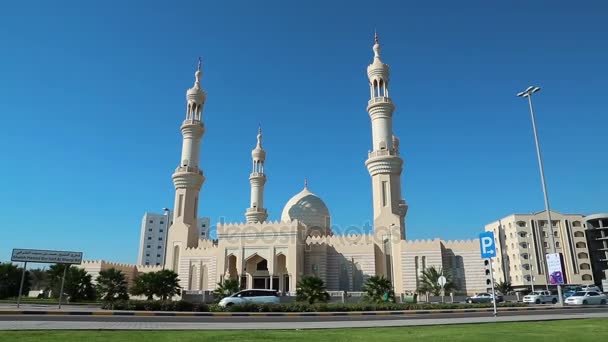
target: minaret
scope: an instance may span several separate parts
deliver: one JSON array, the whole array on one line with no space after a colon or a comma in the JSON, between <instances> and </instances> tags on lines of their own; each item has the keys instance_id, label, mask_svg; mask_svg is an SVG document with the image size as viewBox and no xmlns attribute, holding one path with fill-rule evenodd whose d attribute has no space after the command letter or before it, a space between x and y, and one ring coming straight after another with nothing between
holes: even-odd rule
<instances>
[{"instance_id":1,"label":"minaret","mask_svg":"<svg viewBox=\"0 0 608 342\"><path fill-rule=\"evenodd\" d=\"M264 166L266 155L266 153L262 147L262 131L260 126L258 130L256 147L252 151L252 172L249 178L251 186L251 195L250 206L246 211L245 215L247 223L258 223L265 222L267 218L267 211L264 207L264 186L266 182L266 176L264 172Z\"/></svg>"},{"instance_id":2,"label":"minaret","mask_svg":"<svg viewBox=\"0 0 608 342\"><path fill-rule=\"evenodd\" d=\"M405 240L405 224L404 220L407 209L407 205L401 197L401 177L403 161L399 156L399 140L393 133L392 117L395 107L389 96L389 66L381 61L380 46L377 33L373 47L374 57L373 62L366 68L370 87L370 97L367 108L371 119L373 148L369 153L366 165L372 180L374 216L374 231L390 236L394 240Z\"/></svg>"},{"instance_id":3,"label":"minaret","mask_svg":"<svg viewBox=\"0 0 608 342\"><path fill-rule=\"evenodd\" d=\"M187 90L186 97L187 101L186 116L180 128L183 136L182 150L180 163L173 174L172 177L175 188L175 199L173 215L173 223L169 230L167 245L167 266L176 271L179 260L179 250L188 247L197 247L199 239L197 225L197 214L199 193L205 179L199 166L200 144L205 129L202 119L202 113L207 94L200 88L201 68L201 61L199 57L198 69L195 73L195 81L193 87Z\"/></svg>"}]
</instances>

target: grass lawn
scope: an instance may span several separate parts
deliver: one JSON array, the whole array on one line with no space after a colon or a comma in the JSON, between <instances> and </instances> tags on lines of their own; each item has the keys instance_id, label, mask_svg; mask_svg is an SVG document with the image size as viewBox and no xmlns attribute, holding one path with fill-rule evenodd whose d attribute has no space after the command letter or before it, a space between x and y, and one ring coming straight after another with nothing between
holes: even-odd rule
<instances>
[{"instance_id":1,"label":"grass lawn","mask_svg":"<svg viewBox=\"0 0 608 342\"><path fill-rule=\"evenodd\" d=\"M370 328L319 330L248 331L0 331L0 341L23 342L34 341L38 342L53 341L63 342L82 341L90 342L103 341L126 341L130 342L173 341L177 342L200 341L237 341L241 342L252 341L346 341L350 342L365 341L447 341L451 342L470 341L496 342L501 341L517 342L524 341L608 341L608 319L587 319L581 320L511 323L500 323L422 327Z\"/></svg>"}]
</instances>

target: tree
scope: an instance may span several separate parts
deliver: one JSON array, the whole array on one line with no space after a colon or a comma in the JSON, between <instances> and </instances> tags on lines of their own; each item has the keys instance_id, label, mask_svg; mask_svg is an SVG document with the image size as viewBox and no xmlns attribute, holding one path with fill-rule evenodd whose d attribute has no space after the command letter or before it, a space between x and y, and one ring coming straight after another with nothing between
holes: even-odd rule
<instances>
[{"instance_id":1,"label":"tree","mask_svg":"<svg viewBox=\"0 0 608 342\"><path fill-rule=\"evenodd\" d=\"M419 280L419 285L417 291L421 293L429 293L433 295L437 296L441 294L441 287L438 283L439 278L443 275L447 279L444 288L445 294L457 289L453 282L450 272L445 272L440 268L438 269L433 266L423 270L421 278Z\"/></svg>"},{"instance_id":2,"label":"tree","mask_svg":"<svg viewBox=\"0 0 608 342\"><path fill-rule=\"evenodd\" d=\"M156 279L155 272L148 273L144 273L137 276L134 280L134 282L130 292L133 295L139 296L140 295L146 296L147 300L152 300L155 293L155 285Z\"/></svg>"},{"instance_id":3,"label":"tree","mask_svg":"<svg viewBox=\"0 0 608 342\"><path fill-rule=\"evenodd\" d=\"M11 297L16 297L19 295L19 291L21 279L23 268L19 268L15 265L11 263L0 263L0 299ZM30 272L26 271L24 281L22 294L26 294L29 292L30 284L29 277L29 273Z\"/></svg>"},{"instance_id":4,"label":"tree","mask_svg":"<svg viewBox=\"0 0 608 342\"><path fill-rule=\"evenodd\" d=\"M170 299L174 296L181 294L178 275L174 271L165 269L155 273L158 278L158 286L156 290L155 294L163 300Z\"/></svg>"},{"instance_id":5,"label":"tree","mask_svg":"<svg viewBox=\"0 0 608 342\"><path fill-rule=\"evenodd\" d=\"M306 301L310 304L314 304L316 302L327 302L330 297L321 278L314 276L305 276L297 283L296 296L296 301Z\"/></svg>"},{"instance_id":6,"label":"tree","mask_svg":"<svg viewBox=\"0 0 608 342\"><path fill-rule=\"evenodd\" d=\"M47 272L43 269L38 268L36 269L31 269L29 270L31 282L31 289L34 290L45 290L47 289L49 285L48 276Z\"/></svg>"},{"instance_id":7,"label":"tree","mask_svg":"<svg viewBox=\"0 0 608 342\"><path fill-rule=\"evenodd\" d=\"M513 292L513 288L510 282L506 281L502 281L498 283L497 283L495 287L495 289L499 292L504 295L506 295L512 292Z\"/></svg>"},{"instance_id":8,"label":"tree","mask_svg":"<svg viewBox=\"0 0 608 342\"><path fill-rule=\"evenodd\" d=\"M227 297L239 291L240 289L239 284L237 279L232 279L228 278L221 282L217 283L217 287L213 292L214 300L219 302L223 298Z\"/></svg>"},{"instance_id":9,"label":"tree","mask_svg":"<svg viewBox=\"0 0 608 342\"><path fill-rule=\"evenodd\" d=\"M391 281L383 276L371 276L366 282L363 287L364 295L366 301L378 303L389 301L394 302L394 292Z\"/></svg>"},{"instance_id":10,"label":"tree","mask_svg":"<svg viewBox=\"0 0 608 342\"><path fill-rule=\"evenodd\" d=\"M63 292L68 297L70 301L78 301L95 300L95 289L92 284L91 280L92 276L84 270L77 267L64 264L56 264L50 266L47 272L49 280L49 284L54 298L58 298L60 294L61 284L64 271L67 268Z\"/></svg>"},{"instance_id":11,"label":"tree","mask_svg":"<svg viewBox=\"0 0 608 342\"><path fill-rule=\"evenodd\" d=\"M105 301L124 300L128 300L129 298L127 291L127 282L123 273L115 268L111 268L109 269L100 271L98 277L96 278L97 284L96 288L98 297Z\"/></svg>"},{"instance_id":12,"label":"tree","mask_svg":"<svg viewBox=\"0 0 608 342\"><path fill-rule=\"evenodd\" d=\"M144 295L148 300L152 300L155 294L163 300L169 299L174 296L180 294L181 287L179 283L178 275L174 272L170 270L160 270L162 271L145 273L138 276L135 280L132 288L131 289L131 294L136 295Z\"/></svg>"}]
</instances>

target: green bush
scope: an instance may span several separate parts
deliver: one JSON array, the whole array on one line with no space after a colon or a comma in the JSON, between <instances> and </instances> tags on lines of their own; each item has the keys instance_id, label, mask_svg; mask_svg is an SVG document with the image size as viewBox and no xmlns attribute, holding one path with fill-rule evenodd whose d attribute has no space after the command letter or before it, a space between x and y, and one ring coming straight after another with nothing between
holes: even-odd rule
<instances>
[{"instance_id":1,"label":"green bush","mask_svg":"<svg viewBox=\"0 0 608 342\"><path fill-rule=\"evenodd\" d=\"M204 304L192 303L184 301L154 300L123 300L125 301L103 302L102 309L113 310L152 311L209 312L328 312L384 311L415 310L440 310L459 309L482 308L492 308L492 303L474 304L459 304L453 303L435 304L421 303L417 304L407 303L394 303L390 302L378 303L365 302L357 303L321 303L309 304L305 302L296 302L281 304L273 304L251 303L237 304L227 307L221 307L215 304L210 305ZM521 303L501 303L498 307L521 307L528 305Z\"/></svg>"},{"instance_id":2,"label":"green bush","mask_svg":"<svg viewBox=\"0 0 608 342\"><path fill-rule=\"evenodd\" d=\"M184 301L156 300L121 300L123 301L105 302L102 304L102 308L108 310L120 310L143 311L170 311L193 312L209 312L209 308L208 305L200 303L192 303Z\"/></svg>"}]
</instances>

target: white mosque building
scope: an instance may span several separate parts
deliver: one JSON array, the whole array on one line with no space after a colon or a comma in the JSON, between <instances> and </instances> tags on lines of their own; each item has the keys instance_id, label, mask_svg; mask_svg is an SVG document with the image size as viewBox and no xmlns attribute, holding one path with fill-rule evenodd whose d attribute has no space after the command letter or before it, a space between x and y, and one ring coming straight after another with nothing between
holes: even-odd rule
<instances>
[{"instance_id":1,"label":"white mosque building","mask_svg":"<svg viewBox=\"0 0 608 342\"><path fill-rule=\"evenodd\" d=\"M393 130L393 116L395 107L389 93L390 89L389 66L381 60L379 40L376 34L373 49L373 61L367 68L370 92L367 108L371 120L373 145L365 164L371 177L373 192L373 230L370 234L354 235L337 235L332 232L330 222L330 211L322 199L310 191L305 181L303 190L289 199L283 209L280 221L270 222L264 203L264 186L267 180L264 168L266 153L262 144L262 129L258 131L256 147L252 150L251 193L250 206L245 211L243 223L217 224L217 240L203 239L198 233L197 225L199 193L205 181L199 162L201 141L205 130L203 115L206 93L201 87L201 67L195 72L195 84L186 92L187 106L185 119L180 126L183 138L181 161L172 176L175 188L173 223L169 230L166 245L166 267L178 273L183 289L189 291L213 290L218 283L228 278L238 279L242 288L273 288L285 293L294 293L298 282L303 276L314 275L324 279L328 290L359 291L369 276L382 275L392 280L396 293L416 292L421 271L431 266L440 267L451 273L460 294L486 291L486 276L483 261L479 255L478 240L454 241L431 240L407 241L405 219L408 207L401 193L401 179L403 164L399 150L399 140ZM93 274L104 268L119 267L131 277L139 273L159 270L162 266L127 265L101 261L86 261L82 266Z\"/></svg>"}]
</instances>

